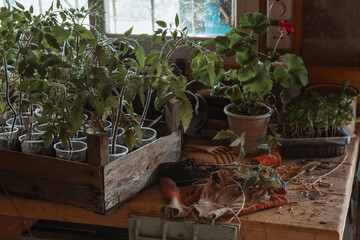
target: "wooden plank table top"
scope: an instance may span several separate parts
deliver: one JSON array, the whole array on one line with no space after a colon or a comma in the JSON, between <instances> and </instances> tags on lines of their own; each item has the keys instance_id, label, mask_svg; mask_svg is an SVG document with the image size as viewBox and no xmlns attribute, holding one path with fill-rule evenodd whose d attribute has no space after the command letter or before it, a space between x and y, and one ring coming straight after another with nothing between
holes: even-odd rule
<instances>
[{"instance_id":1,"label":"wooden plank table top","mask_svg":"<svg viewBox=\"0 0 360 240\"><path fill-rule=\"evenodd\" d=\"M292 182L287 185L290 204L257 212L240 217L240 223L235 220L231 223L241 227L239 239L245 240L252 239L262 240L283 239L299 240L310 239L338 240L342 238L353 182L359 148L359 138L353 138L347 147L347 153L342 156L328 159L317 159L331 162L334 167L341 163L345 157L345 162L334 172L321 181L334 184L329 188L323 189L321 195L311 193L307 195ZM128 215L133 214L156 217L161 217L160 208L169 202L162 196L160 187L157 185L145 190L132 200L105 216L73 206L26 198L11 195L11 200L4 194L0 193L0 215L5 216L17 217L21 214L25 219L41 219L108 226L126 228L128 227ZM286 165L300 165L299 159L282 161ZM315 170L314 174L320 175L329 170ZM229 219L221 218L220 223L225 223ZM200 155L205 158L210 156Z\"/></svg>"}]
</instances>

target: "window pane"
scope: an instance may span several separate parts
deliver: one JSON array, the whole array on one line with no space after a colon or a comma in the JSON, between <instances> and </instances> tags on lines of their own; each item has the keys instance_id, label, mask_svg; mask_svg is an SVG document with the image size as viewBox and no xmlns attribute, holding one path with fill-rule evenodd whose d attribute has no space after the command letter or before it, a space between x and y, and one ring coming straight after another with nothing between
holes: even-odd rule
<instances>
[{"instance_id":1,"label":"window pane","mask_svg":"<svg viewBox=\"0 0 360 240\"><path fill-rule=\"evenodd\" d=\"M43 13L49 9L53 1L51 0L16 0L18 2L22 4L25 8L25 9L29 9L31 5L34 9L34 14L39 14L40 12ZM60 2L64 8L80 8L84 6L87 7L88 5L88 0L61 0ZM1 0L1 1L0 5L5 6L5 0ZM10 0L8 1L13 4L15 7L15 0ZM56 0L54 0L54 8L56 5Z\"/></svg>"},{"instance_id":2,"label":"window pane","mask_svg":"<svg viewBox=\"0 0 360 240\"><path fill-rule=\"evenodd\" d=\"M151 0L104 0L105 9L106 15L105 19L106 23L106 31L109 33L123 33L130 28L134 26L133 33L152 33L151 10Z\"/></svg>"},{"instance_id":3,"label":"window pane","mask_svg":"<svg viewBox=\"0 0 360 240\"><path fill-rule=\"evenodd\" d=\"M235 0L146 0L105 0L106 24L106 31L109 33L123 33L131 27L134 27L133 33L138 34L143 33L147 33L151 34L157 27L154 21L161 20L168 22L174 22L175 15L179 13L180 23L181 27L188 27L190 34L195 35L214 35L223 34L229 30L232 19L232 10Z\"/></svg>"}]
</instances>

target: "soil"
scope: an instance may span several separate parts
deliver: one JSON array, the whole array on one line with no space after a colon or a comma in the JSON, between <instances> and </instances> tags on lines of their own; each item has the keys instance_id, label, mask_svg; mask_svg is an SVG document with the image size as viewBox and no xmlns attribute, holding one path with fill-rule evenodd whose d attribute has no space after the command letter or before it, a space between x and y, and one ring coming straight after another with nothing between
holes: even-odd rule
<instances>
[{"instance_id":1,"label":"soil","mask_svg":"<svg viewBox=\"0 0 360 240\"><path fill-rule=\"evenodd\" d=\"M232 113L245 116L254 116L248 113L250 112L244 111L239 111L233 107L231 107L230 106L229 111ZM262 115L268 113L269 111L270 110L266 107L262 106L259 107L261 107L259 111L259 114L257 115Z\"/></svg>"}]
</instances>

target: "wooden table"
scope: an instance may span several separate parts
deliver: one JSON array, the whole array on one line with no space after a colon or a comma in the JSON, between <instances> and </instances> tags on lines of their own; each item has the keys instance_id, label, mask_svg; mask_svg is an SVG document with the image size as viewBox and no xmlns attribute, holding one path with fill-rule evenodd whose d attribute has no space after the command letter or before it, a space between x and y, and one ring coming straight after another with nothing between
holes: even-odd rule
<instances>
[{"instance_id":1,"label":"wooden table","mask_svg":"<svg viewBox=\"0 0 360 240\"><path fill-rule=\"evenodd\" d=\"M289 239L294 240L313 239L336 240L342 239L357 161L359 140L354 138L347 147L347 154L339 157L324 160L331 162L333 166L337 166L346 157L344 164L333 173L324 179L323 182L332 183L333 187L322 190L327 196L319 196L315 194L310 194L306 196L292 183L288 184L288 197L292 203L279 207L265 210L240 217L241 224L232 222L240 228L239 240L255 240ZM124 228L128 228L128 214L134 214L157 217L161 217L160 208L168 202L163 198L159 186L155 185L141 193L135 198L106 216L98 214L72 206L53 203L44 201L11 196L12 201L4 194L0 194L0 231L0 237L18 237L23 232L21 214L29 226L40 219L100 225ZM300 165L298 158L297 160L284 160L283 163L287 165ZM318 169L313 174L321 174ZM227 218L219 220L225 222Z\"/></svg>"}]
</instances>

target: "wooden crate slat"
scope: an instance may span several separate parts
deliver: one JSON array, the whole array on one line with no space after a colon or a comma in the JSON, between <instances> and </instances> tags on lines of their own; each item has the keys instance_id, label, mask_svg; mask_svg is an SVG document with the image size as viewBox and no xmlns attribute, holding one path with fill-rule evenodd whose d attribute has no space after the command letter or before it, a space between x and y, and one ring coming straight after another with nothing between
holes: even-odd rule
<instances>
[{"instance_id":1,"label":"wooden crate slat","mask_svg":"<svg viewBox=\"0 0 360 240\"><path fill-rule=\"evenodd\" d=\"M156 169L162 162L177 162L181 157L181 131L177 131L169 135L158 139L154 142L140 149L129 154L124 158L111 162L104 166L105 208L107 210L118 204L123 202L151 183L156 178Z\"/></svg>"},{"instance_id":2,"label":"wooden crate slat","mask_svg":"<svg viewBox=\"0 0 360 240\"><path fill-rule=\"evenodd\" d=\"M93 211L104 213L104 206L103 193L102 189L96 188L92 186L82 186L75 184L66 183L55 180L44 179L32 176L28 176L12 172L9 172L0 170L0 178L8 192L19 194L40 199L48 200L56 202L70 204ZM0 192L4 190L0 188Z\"/></svg>"},{"instance_id":3,"label":"wooden crate slat","mask_svg":"<svg viewBox=\"0 0 360 240\"><path fill-rule=\"evenodd\" d=\"M91 185L97 188L101 188L102 186L100 167L69 161L59 159L46 156L35 155L0 149L0 170L8 171L10 172L47 179L60 182L89 186Z\"/></svg>"},{"instance_id":4,"label":"wooden crate slat","mask_svg":"<svg viewBox=\"0 0 360 240\"><path fill-rule=\"evenodd\" d=\"M87 146L88 144L87 153L87 162L89 165L102 166L103 166L109 162L109 137L107 133L101 133L99 134L89 134L87 137Z\"/></svg>"}]
</instances>

